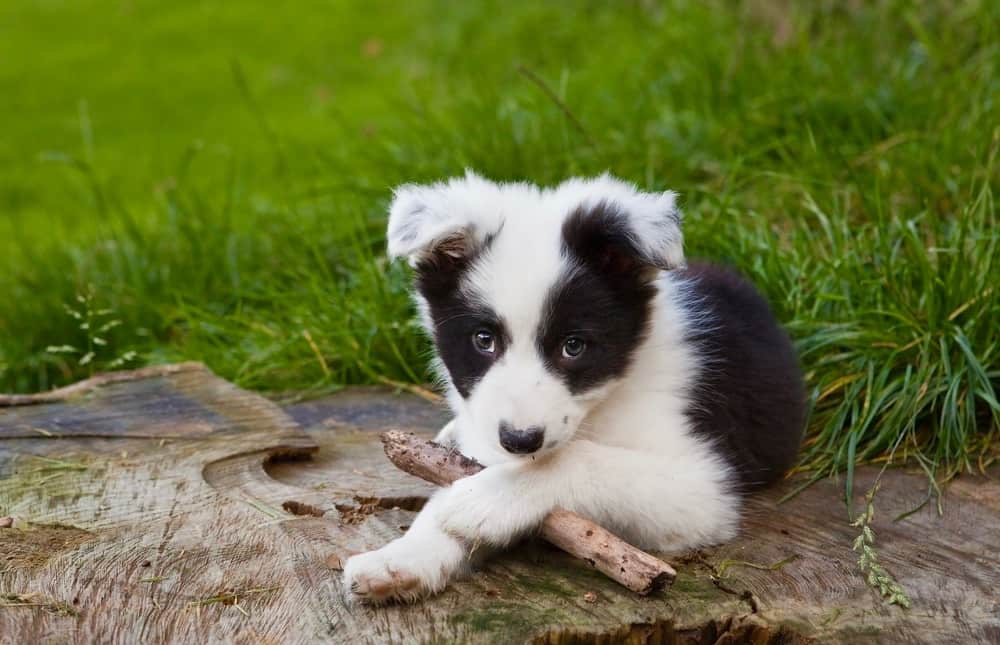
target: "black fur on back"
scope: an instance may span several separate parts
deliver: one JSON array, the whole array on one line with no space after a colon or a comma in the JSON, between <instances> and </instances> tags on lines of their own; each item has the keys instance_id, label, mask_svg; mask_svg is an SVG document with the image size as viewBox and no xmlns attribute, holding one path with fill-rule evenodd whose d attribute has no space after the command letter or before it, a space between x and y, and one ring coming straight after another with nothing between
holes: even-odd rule
<instances>
[{"instance_id":1,"label":"black fur on back","mask_svg":"<svg viewBox=\"0 0 1000 645\"><path fill-rule=\"evenodd\" d=\"M782 475L796 460L805 425L806 401L803 377L791 341L774 317L767 302L750 283L731 270L707 264L693 264L678 273L691 282L691 306L697 313L687 340L695 345L695 353L705 363L691 391L692 401L688 413L696 433L713 442L738 473L740 489L746 491L765 485Z\"/></svg>"}]
</instances>

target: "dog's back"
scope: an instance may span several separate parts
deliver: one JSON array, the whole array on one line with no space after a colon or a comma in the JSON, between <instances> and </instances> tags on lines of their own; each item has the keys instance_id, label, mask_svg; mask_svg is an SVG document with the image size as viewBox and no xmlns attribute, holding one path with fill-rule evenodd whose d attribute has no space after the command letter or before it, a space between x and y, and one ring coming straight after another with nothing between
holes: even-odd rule
<instances>
[{"instance_id":1,"label":"dog's back","mask_svg":"<svg viewBox=\"0 0 1000 645\"><path fill-rule=\"evenodd\" d=\"M698 262L681 271L679 277L689 283L690 296L687 306L693 308L700 324L690 327L687 342L693 344L702 366L690 392L691 399L688 411L694 432L712 442L737 472L742 489L751 489L767 484L785 472L796 460L805 422L805 397L802 377L791 341L775 319L767 302L750 283L731 270Z\"/></svg>"}]
</instances>

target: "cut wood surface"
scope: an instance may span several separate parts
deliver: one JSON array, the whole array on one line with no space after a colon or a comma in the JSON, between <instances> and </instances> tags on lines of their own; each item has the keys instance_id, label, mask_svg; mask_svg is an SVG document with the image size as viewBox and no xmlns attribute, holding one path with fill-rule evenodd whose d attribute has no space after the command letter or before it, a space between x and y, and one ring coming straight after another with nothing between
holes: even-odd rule
<instances>
[{"instance_id":1,"label":"cut wood surface","mask_svg":"<svg viewBox=\"0 0 1000 645\"><path fill-rule=\"evenodd\" d=\"M557 508L546 517L540 529L540 536L551 544L582 560L613 580L640 595L645 595L660 590L674 580L676 573L672 567L661 560L632 546L604 528L574 513ZM459 479L473 475L484 468L481 464L454 451L422 438L411 432L389 431L380 435L386 455L399 469L439 485L448 485Z\"/></svg>"},{"instance_id":2,"label":"cut wood surface","mask_svg":"<svg viewBox=\"0 0 1000 645\"><path fill-rule=\"evenodd\" d=\"M1000 484L992 478L961 476L947 487L940 516L933 501L896 522L894 518L921 505L928 489L922 473L888 470L876 500L875 530L880 561L907 589L914 603L910 611L884 605L858 574L841 480L823 480L782 505L777 501L801 482L789 481L750 499L740 536L724 546L670 557L678 570L674 585L647 598L628 591L581 562L541 542L526 544L487 563L484 568L421 604L373 608L345 605L337 564L351 553L376 548L403 533L434 486L395 469L384 457L378 432L398 426L428 438L447 419L443 410L412 395L375 388L351 389L320 400L280 406L221 380L196 363L116 376L32 400L18 397L0 409L0 518L13 517L13 527L0 529L0 643L217 642L280 643L482 642L652 642L997 642L1000 628ZM877 470L860 467L855 484L857 509Z\"/></svg>"}]
</instances>

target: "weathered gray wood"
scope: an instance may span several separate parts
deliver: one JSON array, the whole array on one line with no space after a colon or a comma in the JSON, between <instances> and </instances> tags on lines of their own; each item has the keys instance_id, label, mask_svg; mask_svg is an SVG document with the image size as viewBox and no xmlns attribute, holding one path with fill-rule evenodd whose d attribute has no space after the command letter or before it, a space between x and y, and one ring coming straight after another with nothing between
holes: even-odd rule
<instances>
[{"instance_id":1,"label":"weathered gray wood","mask_svg":"<svg viewBox=\"0 0 1000 645\"><path fill-rule=\"evenodd\" d=\"M822 480L782 505L777 501L801 484L801 479L787 481L750 499L739 538L725 545L669 559L679 569L676 583L656 598L640 599L602 586L596 606L612 598L617 612L627 607L638 611L639 619L618 612L619 627L598 620L581 622L571 613L552 613L552 626L527 632L548 642L616 642L615 638L634 637L636 642L711 641L726 630L735 640L793 642L801 636L822 642L941 643L999 642L1000 625L1000 485L995 467L991 478L962 475L947 487L940 517L933 501L898 523L892 519L919 506L926 499L927 481L921 470L893 469L885 473L876 501L877 551L882 562L903 584L915 603L910 611L885 605L860 577L851 545L859 530L851 526L843 498L843 479ZM352 393L310 404L309 432L322 446L316 460L299 465L277 464L270 474L290 484L317 482L338 466L324 460L326 441L335 444L336 430L357 419L370 400L366 393ZM352 463L377 465L380 456L374 430L391 425L390 399L379 399L383 415L370 432L350 430ZM536 553L547 562L548 579L566 590L577 589L582 567L559 553L534 544L528 554ZM522 552L501 557L486 567L483 577L519 572L527 555ZM856 472L854 512L861 510L864 496L879 470L866 466ZM491 627L508 636L505 620L516 626L525 607L537 606L535 599L498 618ZM417 414L418 402L403 396L406 416ZM691 609L709 617L704 622L690 621ZM429 424L425 437L444 419ZM394 483L392 495L404 493ZM354 398L352 406L343 404L346 397ZM793 559L775 570L770 566ZM413 479L415 490L425 485Z\"/></svg>"},{"instance_id":2,"label":"weathered gray wood","mask_svg":"<svg viewBox=\"0 0 1000 645\"><path fill-rule=\"evenodd\" d=\"M646 599L631 593L556 550L533 542L499 557L439 596L417 605L374 609L344 606L339 573L328 566L351 552L374 548L401 534L432 487L395 469L384 457L376 431L399 425L430 436L446 415L414 396L358 389L283 410L256 395L244 392L193 364L113 379L41 401L0 409L0 517L14 516L15 528L0 529L0 642L451 642L716 642L722 635L734 642L793 642L807 638L844 642L995 642L1000 631L997 585L1000 581L1000 483L985 478L962 477L947 489L942 518L929 505L898 523L891 518L920 504L927 488L922 475L890 470L876 499L878 547L883 564L907 587L915 605L908 611L883 605L858 576L850 545L855 535L842 503L842 482L822 481L782 506L775 501L796 484L792 481L756 497L750 504L741 537L726 545L676 559L678 574L674 587ZM875 471L861 468L855 489L865 491ZM770 565L797 555L777 571L747 565Z\"/></svg>"}]
</instances>

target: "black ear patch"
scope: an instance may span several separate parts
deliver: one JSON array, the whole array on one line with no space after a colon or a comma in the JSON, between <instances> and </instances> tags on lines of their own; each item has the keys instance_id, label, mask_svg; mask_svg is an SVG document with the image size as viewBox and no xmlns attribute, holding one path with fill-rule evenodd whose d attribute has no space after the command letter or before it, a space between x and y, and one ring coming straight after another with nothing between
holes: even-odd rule
<instances>
[{"instance_id":1,"label":"black ear patch","mask_svg":"<svg viewBox=\"0 0 1000 645\"><path fill-rule=\"evenodd\" d=\"M497 234L490 234L480 243L474 244L473 237L469 231L460 231L441 240L415 264L416 285L418 290L432 304L437 300L450 297L458 287L461 277L483 254L487 253Z\"/></svg>"},{"instance_id":2,"label":"black ear patch","mask_svg":"<svg viewBox=\"0 0 1000 645\"><path fill-rule=\"evenodd\" d=\"M429 253L422 257L414 267L417 288L420 293L431 302L446 296L457 288L460 277L464 273L474 260L475 254L469 253L465 246L465 242L450 237L437 246Z\"/></svg>"},{"instance_id":3,"label":"black ear patch","mask_svg":"<svg viewBox=\"0 0 1000 645\"><path fill-rule=\"evenodd\" d=\"M659 268L655 259L646 255L629 226L627 214L614 204L603 201L592 207L579 207L569 215L563 225L564 252L570 254L589 268L597 272L622 277L647 278Z\"/></svg>"}]
</instances>

